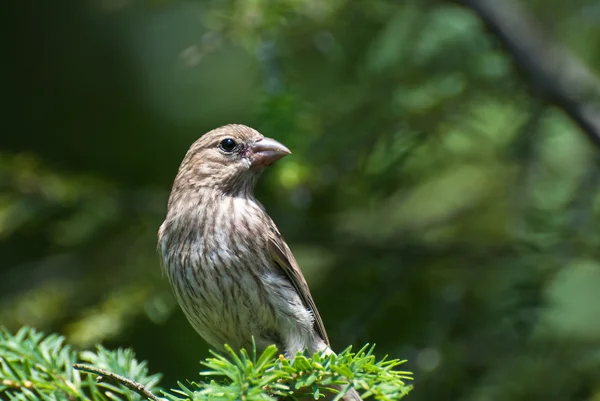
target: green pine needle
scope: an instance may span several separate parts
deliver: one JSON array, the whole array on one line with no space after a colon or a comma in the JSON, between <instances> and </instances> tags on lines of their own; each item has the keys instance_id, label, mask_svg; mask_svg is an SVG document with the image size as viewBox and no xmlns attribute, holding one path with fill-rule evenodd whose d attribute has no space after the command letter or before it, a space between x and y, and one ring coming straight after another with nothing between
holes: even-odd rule
<instances>
[{"instance_id":1,"label":"green pine needle","mask_svg":"<svg viewBox=\"0 0 600 401\"><path fill-rule=\"evenodd\" d=\"M296 398L307 396L317 399L324 397L326 393L337 393L335 400L340 399L349 388L355 388L364 398L369 397L378 400L397 400L408 394L412 387L404 382L412 379L412 373L395 369L406 361L382 359L378 362L373 354L374 346L366 345L356 352L349 348L337 355L299 353L292 362L280 355L275 346L269 346L260 356L254 346L250 353L245 350L238 352L227 346L224 354L213 352L211 357L202 362L205 369L199 373L205 380L198 382L178 383L179 388L166 392L157 387L161 376L157 374L149 375L146 362L139 362L131 349L108 350L98 345L95 352L88 351L78 352L65 345L64 338L55 334L45 335L30 328L22 328L15 335L0 327L0 399L17 400L44 400L53 401L64 400L123 401L149 399L156 401L161 398L173 401L235 401L274 401L283 397ZM336 387L345 389L337 392Z\"/></svg>"}]
</instances>

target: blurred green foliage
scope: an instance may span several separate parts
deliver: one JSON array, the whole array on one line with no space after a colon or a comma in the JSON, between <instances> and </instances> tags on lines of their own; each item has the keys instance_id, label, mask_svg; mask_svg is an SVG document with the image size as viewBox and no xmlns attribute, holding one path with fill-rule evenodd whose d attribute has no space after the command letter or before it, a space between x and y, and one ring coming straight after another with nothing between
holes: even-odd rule
<instances>
[{"instance_id":1,"label":"blurred green foliage","mask_svg":"<svg viewBox=\"0 0 600 401\"><path fill-rule=\"evenodd\" d=\"M453 5L433 0L375 1L258 0L166 1L103 0L47 2L32 0L3 5L8 55L3 65L6 100L0 146L0 322L13 330L25 324L63 334L78 347L131 346L156 370L164 372L166 387L173 387L175 378L193 377L208 349L183 318L161 273L155 250L157 228L164 217L169 187L187 147L201 134L224 123L245 123L284 143L294 153L268 170L256 191L292 247L304 271L336 350L370 341L394 358L408 359L416 378L412 399L578 400L600 398L600 266L599 261L599 153L561 110L545 105L473 13ZM552 34L597 72L600 67L600 9L594 0L522 2Z\"/></svg>"}]
</instances>

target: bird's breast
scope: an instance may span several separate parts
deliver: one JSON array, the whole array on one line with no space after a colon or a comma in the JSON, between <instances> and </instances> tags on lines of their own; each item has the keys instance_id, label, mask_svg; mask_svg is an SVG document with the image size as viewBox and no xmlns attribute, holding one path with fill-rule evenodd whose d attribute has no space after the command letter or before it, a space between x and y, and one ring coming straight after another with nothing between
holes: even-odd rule
<instances>
[{"instance_id":1,"label":"bird's breast","mask_svg":"<svg viewBox=\"0 0 600 401\"><path fill-rule=\"evenodd\" d=\"M161 238L161 247L165 268L177 299L188 318L197 331L211 343L210 336L217 336L220 343L231 342L240 337L247 337L247 333L260 332L266 327L275 326L276 312L270 301L267 285L278 272L269 256L265 223L269 221L264 215L261 207L252 205L246 199L232 198L223 200L219 207L208 208L202 213L170 225Z\"/></svg>"}]
</instances>

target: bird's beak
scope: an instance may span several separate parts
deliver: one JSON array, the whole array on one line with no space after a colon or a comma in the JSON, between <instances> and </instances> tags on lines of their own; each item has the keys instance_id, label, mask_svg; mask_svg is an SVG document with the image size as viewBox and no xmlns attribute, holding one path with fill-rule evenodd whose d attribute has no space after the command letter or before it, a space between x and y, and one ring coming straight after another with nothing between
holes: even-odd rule
<instances>
[{"instance_id":1,"label":"bird's beak","mask_svg":"<svg viewBox=\"0 0 600 401\"><path fill-rule=\"evenodd\" d=\"M264 136L262 139L254 143L251 147L252 153L250 158L252 167L260 167L269 166L285 156L291 154L290 150L286 147L273 139Z\"/></svg>"}]
</instances>

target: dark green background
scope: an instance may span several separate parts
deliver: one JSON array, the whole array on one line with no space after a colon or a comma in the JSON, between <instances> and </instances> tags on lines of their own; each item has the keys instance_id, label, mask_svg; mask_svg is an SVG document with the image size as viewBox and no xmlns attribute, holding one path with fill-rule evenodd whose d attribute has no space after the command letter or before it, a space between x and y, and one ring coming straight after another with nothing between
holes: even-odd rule
<instances>
[{"instance_id":1,"label":"dark green background","mask_svg":"<svg viewBox=\"0 0 600 401\"><path fill-rule=\"evenodd\" d=\"M165 386L174 386L177 379L195 378L207 350L174 303L155 254L156 232L165 214L167 196L178 165L190 144L205 131L227 123L245 123L286 144L294 153L266 172L256 192L282 230L305 273L335 349L376 342L378 355L406 359L416 378L412 400L591 400L600 397L599 159L597 150L561 110L546 105L473 13L442 1L260 0L247 1L23 0L3 5L3 111L0 160L0 323L14 329L26 325L63 334L77 347L132 346L153 371L165 372ZM594 71L600 67L600 6L593 0L520 1L550 33Z\"/></svg>"}]
</instances>

